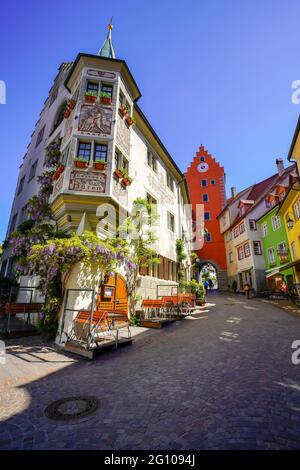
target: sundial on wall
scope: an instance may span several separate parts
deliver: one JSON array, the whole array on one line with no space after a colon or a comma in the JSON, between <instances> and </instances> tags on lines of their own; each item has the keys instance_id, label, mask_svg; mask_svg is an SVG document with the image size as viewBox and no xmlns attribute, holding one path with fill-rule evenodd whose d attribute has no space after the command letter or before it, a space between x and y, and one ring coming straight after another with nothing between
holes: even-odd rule
<instances>
[{"instance_id":1,"label":"sundial on wall","mask_svg":"<svg viewBox=\"0 0 300 470\"><path fill-rule=\"evenodd\" d=\"M201 162L197 167L197 169L200 173L204 173L205 172L209 169L209 165L205 162Z\"/></svg>"}]
</instances>

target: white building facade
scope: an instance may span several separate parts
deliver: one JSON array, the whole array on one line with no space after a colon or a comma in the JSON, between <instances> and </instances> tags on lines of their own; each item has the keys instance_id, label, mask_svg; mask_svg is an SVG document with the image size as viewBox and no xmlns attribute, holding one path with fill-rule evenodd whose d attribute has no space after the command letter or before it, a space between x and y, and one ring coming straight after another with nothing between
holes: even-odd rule
<instances>
[{"instance_id":1,"label":"white building facade","mask_svg":"<svg viewBox=\"0 0 300 470\"><path fill-rule=\"evenodd\" d=\"M158 236L157 251L162 263L143 272L139 289L144 298L156 297L158 284L177 284L177 267L176 240L184 238L186 254L190 254L189 232L191 224L188 189L184 177L137 104L141 94L125 61L116 59L112 45L110 29L107 39L98 55L79 54L74 63L63 64L46 101L20 169L17 188L12 208L7 235L17 228L26 218L26 203L39 190L36 177L42 173L46 147L53 141L61 139L61 159L64 169L55 181L51 201L54 217L60 229L74 232L85 229L96 231L100 221L105 212L103 208L112 207L115 211L117 220L109 213L106 219L111 230L118 225L120 214L131 211L134 200L139 197L156 204L159 217L157 231ZM11 274L13 262L9 248L5 249L0 273L5 276ZM189 255L186 264L186 280L190 278ZM66 103L71 101L73 108L65 115Z\"/></svg>"}]
</instances>

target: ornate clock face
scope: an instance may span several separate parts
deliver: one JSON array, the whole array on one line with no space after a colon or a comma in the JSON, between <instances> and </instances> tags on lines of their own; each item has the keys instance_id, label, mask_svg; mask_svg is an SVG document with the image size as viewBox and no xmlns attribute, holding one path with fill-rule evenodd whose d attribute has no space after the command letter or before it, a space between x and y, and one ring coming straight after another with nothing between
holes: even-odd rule
<instances>
[{"instance_id":1,"label":"ornate clock face","mask_svg":"<svg viewBox=\"0 0 300 470\"><path fill-rule=\"evenodd\" d=\"M203 173L207 171L209 167L209 165L207 163L203 162L201 163L197 166L197 170L201 173Z\"/></svg>"}]
</instances>

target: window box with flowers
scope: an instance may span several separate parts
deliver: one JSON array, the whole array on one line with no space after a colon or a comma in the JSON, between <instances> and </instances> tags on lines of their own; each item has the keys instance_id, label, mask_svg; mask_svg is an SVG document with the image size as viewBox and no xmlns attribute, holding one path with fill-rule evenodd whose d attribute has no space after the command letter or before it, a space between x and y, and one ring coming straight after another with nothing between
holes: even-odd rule
<instances>
[{"instance_id":1,"label":"window box with flowers","mask_svg":"<svg viewBox=\"0 0 300 470\"><path fill-rule=\"evenodd\" d=\"M135 118L127 115L125 119L125 121L129 128L130 126L131 128L131 126L136 124L136 122Z\"/></svg>"},{"instance_id":2,"label":"window box with flowers","mask_svg":"<svg viewBox=\"0 0 300 470\"><path fill-rule=\"evenodd\" d=\"M129 109L128 105L123 105L119 107L119 113L120 113L122 117L126 117L128 115Z\"/></svg>"},{"instance_id":3,"label":"window box with flowers","mask_svg":"<svg viewBox=\"0 0 300 470\"><path fill-rule=\"evenodd\" d=\"M93 166L94 164L94 169L98 170L102 170L102 171L106 169L107 165L107 161L105 160L100 159L98 158L99 159L95 159L94 163Z\"/></svg>"},{"instance_id":4,"label":"window box with flowers","mask_svg":"<svg viewBox=\"0 0 300 470\"><path fill-rule=\"evenodd\" d=\"M74 99L70 99L68 103L68 107L71 111L72 110L74 109L76 105L76 101Z\"/></svg>"},{"instance_id":5,"label":"window box with flowers","mask_svg":"<svg viewBox=\"0 0 300 470\"><path fill-rule=\"evenodd\" d=\"M130 186L133 180L128 174L125 168L121 167L123 168L120 168L120 170L122 173L122 184L125 186Z\"/></svg>"},{"instance_id":6,"label":"window box with flowers","mask_svg":"<svg viewBox=\"0 0 300 470\"><path fill-rule=\"evenodd\" d=\"M75 158L74 161L75 166L79 168L87 168L88 166L88 161L84 159L80 158Z\"/></svg>"},{"instance_id":7,"label":"window box with flowers","mask_svg":"<svg viewBox=\"0 0 300 470\"><path fill-rule=\"evenodd\" d=\"M67 119L68 119L71 113L71 111L68 107L68 106L67 104L64 112L64 118Z\"/></svg>"},{"instance_id":8,"label":"window box with flowers","mask_svg":"<svg viewBox=\"0 0 300 470\"><path fill-rule=\"evenodd\" d=\"M114 172L114 174L118 179L122 179L123 178L123 174L121 170L121 167L120 169L118 168L116 168Z\"/></svg>"},{"instance_id":9,"label":"window box with flowers","mask_svg":"<svg viewBox=\"0 0 300 470\"><path fill-rule=\"evenodd\" d=\"M86 92L85 94L85 98L86 102L93 103L95 103L97 99L97 94L94 92Z\"/></svg>"},{"instance_id":10,"label":"window box with flowers","mask_svg":"<svg viewBox=\"0 0 300 470\"><path fill-rule=\"evenodd\" d=\"M112 99L110 93L106 92L100 92L99 97L100 99L100 103L106 105L111 105L112 101Z\"/></svg>"},{"instance_id":11,"label":"window box with flowers","mask_svg":"<svg viewBox=\"0 0 300 470\"><path fill-rule=\"evenodd\" d=\"M63 172L65 168L66 167L62 164L59 164L59 165L54 173L53 172L52 179L53 181L57 180L59 177Z\"/></svg>"}]
</instances>

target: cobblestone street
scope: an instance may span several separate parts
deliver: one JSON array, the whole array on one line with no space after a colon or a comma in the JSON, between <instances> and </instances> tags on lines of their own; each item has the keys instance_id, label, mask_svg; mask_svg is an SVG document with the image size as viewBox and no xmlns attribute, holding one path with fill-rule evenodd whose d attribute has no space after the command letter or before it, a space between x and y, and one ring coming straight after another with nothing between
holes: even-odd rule
<instances>
[{"instance_id":1,"label":"cobblestone street","mask_svg":"<svg viewBox=\"0 0 300 470\"><path fill-rule=\"evenodd\" d=\"M209 297L211 305L202 313L150 333L116 352L99 356L92 362L65 354L48 345L43 345L38 337L7 341L7 365L0 365L0 449L228 449L300 449L300 366L291 364L292 341L300 338L300 320L274 306L255 299L246 300L243 296L224 294ZM57 399L78 395L96 396L101 403L97 413L80 420L67 423L48 420L44 414L45 407Z\"/></svg>"}]
</instances>

